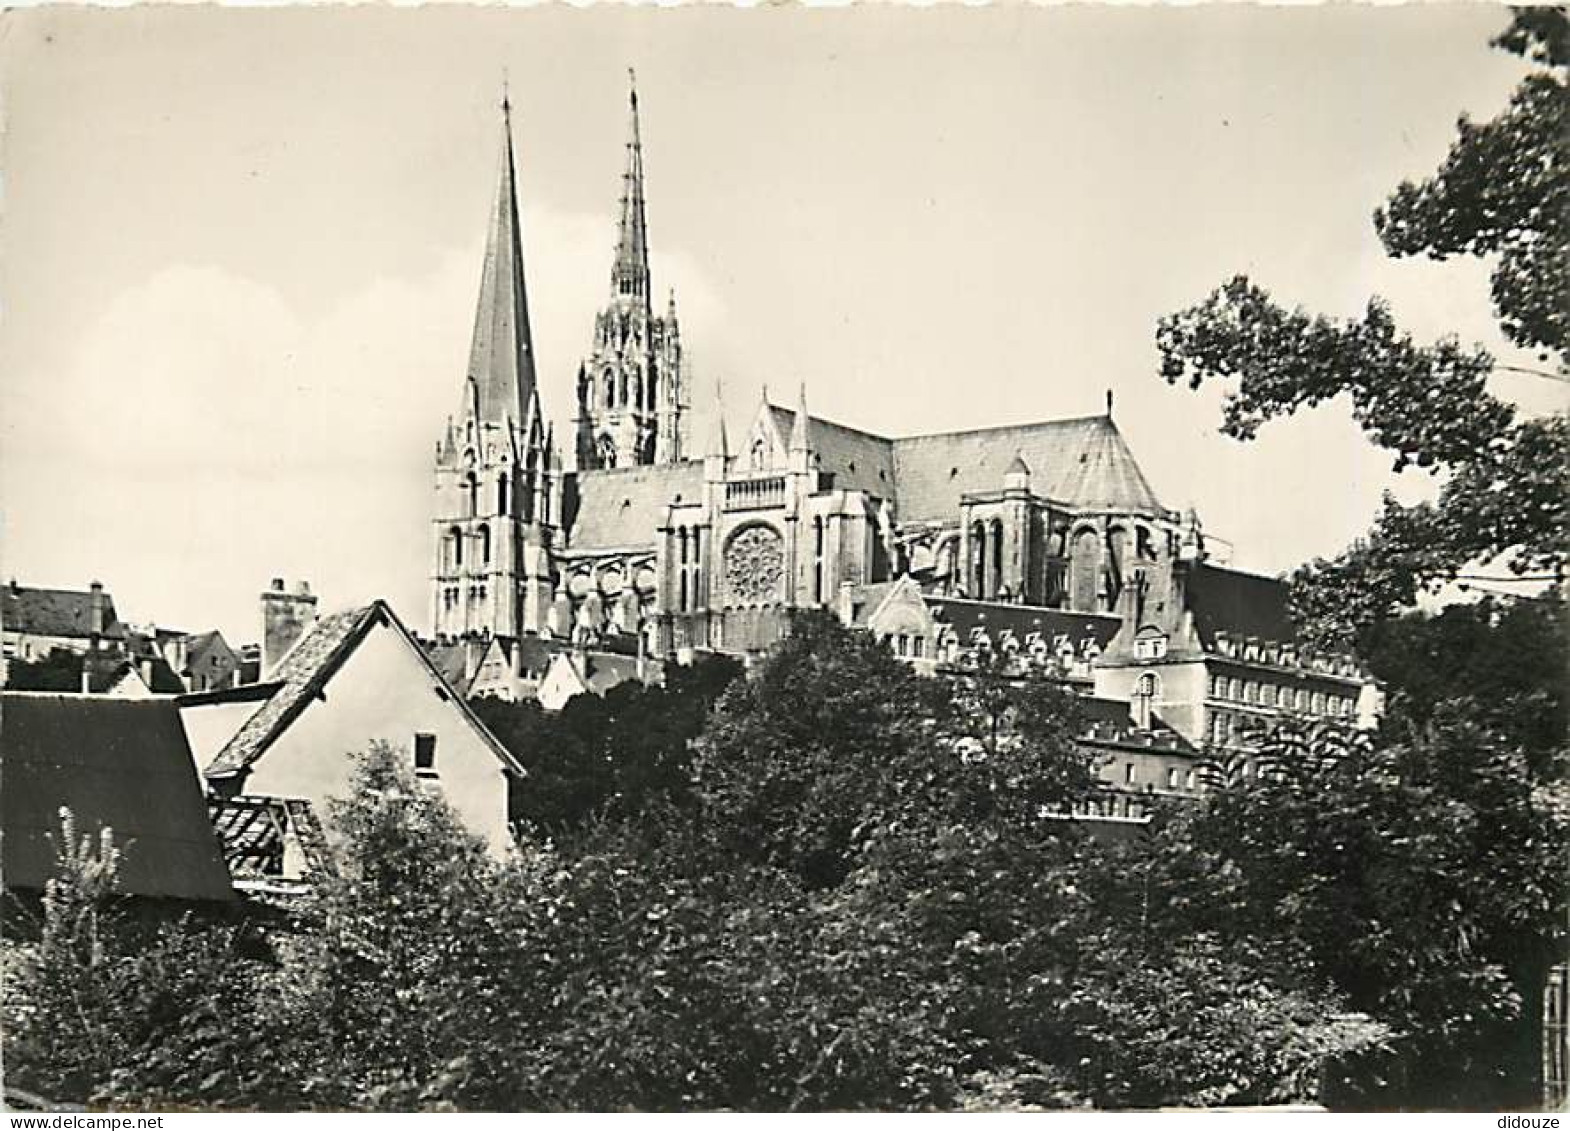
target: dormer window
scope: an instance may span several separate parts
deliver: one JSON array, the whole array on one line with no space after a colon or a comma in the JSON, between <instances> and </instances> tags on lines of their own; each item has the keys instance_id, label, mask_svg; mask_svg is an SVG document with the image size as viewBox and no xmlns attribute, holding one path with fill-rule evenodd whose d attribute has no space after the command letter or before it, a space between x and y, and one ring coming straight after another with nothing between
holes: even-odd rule
<instances>
[{"instance_id":1,"label":"dormer window","mask_svg":"<svg viewBox=\"0 0 1570 1131\"><path fill-rule=\"evenodd\" d=\"M1163 658L1167 654L1168 644L1168 638L1164 635L1148 635L1136 639L1134 646L1135 658L1143 660L1154 660Z\"/></svg>"}]
</instances>

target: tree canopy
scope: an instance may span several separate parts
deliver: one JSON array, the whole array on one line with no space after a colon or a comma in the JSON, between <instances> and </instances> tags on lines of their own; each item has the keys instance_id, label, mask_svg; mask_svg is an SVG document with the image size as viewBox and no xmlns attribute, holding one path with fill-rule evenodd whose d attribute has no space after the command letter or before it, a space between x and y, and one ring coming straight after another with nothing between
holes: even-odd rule
<instances>
[{"instance_id":1,"label":"tree canopy","mask_svg":"<svg viewBox=\"0 0 1570 1131\"><path fill-rule=\"evenodd\" d=\"M1388 495L1368 537L1335 558L1312 562L1295 576L1294 607L1306 636L1345 646L1366 626L1411 606L1422 589L1453 578L1470 563L1498 561L1519 575L1563 575L1570 532L1570 434L1564 414L1525 420L1486 388L1496 362L1485 350L1450 339L1423 345L1397 328L1384 301L1372 298L1362 319L1336 319L1282 306L1256 282L1238 275L1192 307L1161 319L1156 335L1165 379L1197 387L1210 379L1236 382L1225 402L1222 431L1238 439L1252 439L1264 423L1345 394L1355 418L1372 440L1393 453L1397 471L1412 465L1444 475L1438 501L1404 506ZM1563 9L1524 9L1494 43L1532 63L1503 115L1480 125L1461 117L1456 140L1441 167L1423 183L1402 183L1373 219L1391 256L1493 256L1493 302L1504 336L1555 366L1544 379L1565 379L1567 354L1566 217L1570 204L1570 98L1567 92L1566 18Z\"/></svg>"}]
</instances>

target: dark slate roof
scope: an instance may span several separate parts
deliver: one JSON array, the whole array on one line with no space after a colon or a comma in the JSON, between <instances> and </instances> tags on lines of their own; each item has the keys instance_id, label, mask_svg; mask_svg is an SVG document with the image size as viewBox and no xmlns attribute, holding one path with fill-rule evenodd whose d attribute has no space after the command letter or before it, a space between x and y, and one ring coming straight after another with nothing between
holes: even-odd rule
<instances>
[{"instance_id":1,"label":"dark slate roof","mask_svg":"<svg viewBox=\"0 0 1570 1131\"><path fill-rule=\"evenodd\" d=\"M1284 581L1211 565L1202 564L1193 571L1186 586L1186 602L1193 615L1202 644L1207 649L1213 647L1217 632L1222 632L1239 639L1250 637L1289 644L1296 636L1288 614L1287 586Z\"/></svg>"},{"instance_id":2,"label":"dark slate roof","mask_svg":"<svg viewBox=\"0 0 1570 1131\"><path fill-rule=\"evenodd\" d=\"M134 669L135 675L152 693L159 694L179 695L186 691L185 685L170 666L161 656L154 654L131 660L121 660L112 667L91 677L91 685L94 691L109 691Z\"/></svg>"},{"instance_id":3,"label":"dark slate roof","mask_svg":"<svg viewBox=\"0 0 1570 1131\"><path fill-rule=\"evenodd\" d=\"M1162 507L1118 429L1109 417L1102 416L897 439L892 442L898 488L897 512L900 522L950 520L958 515L962 494L1001 491L1009 467L1018 456L1030 466L1032 492L1079 509L1130 512L1162 512Z\"/></svg>"},{"instance_id":4,"label":"dark slate roof","mask_svg":"<svg viewBox=\"0 0 1570 1131\"><path fill-rule=\"evenodd\" d=\"M577 472L576 477L577 501L575 513L568 517L570 549L602 549L653 546L662 510L677 499L689 503L701 501L704 484L704 466L702 460L688 460L669 464Z\"/></svg>"},{"instance_id":5,"label":"dark slate roof","mask_svg":"<svg viewBox=\"0 0 1570 1131\"><path fill-rule=\"evenodd\" d=\"M896 491L896 474L892 440L808 414L808 442L819 469L832 474L835 488L859 490L880 498L893 499ZM770 409L780 434L788 445L792 435L796 414L793 410L770 404Z\"/></svg>"},{"instance_id":6,"label":"dark slate roof","mask_svg":"<svg viewBox=\"0 0 1570 1131\"><path fill-rule=\"evenodd\" d=\"M223 901L234 897L176 705L172 700L128 700L97 696L46 695L6 692L0 705L0 822L4 880L8 887L39 889L55 871L55 849L48 837L59 837L59 808L71 809L79 836L110 827L121 852L120 889L130 895Z\"/></svg>"},{"instance_id":7,"label":"dark slate roof","mask_svg":"<svg viewBox=\"0 0 1570 1131\"><path fill-rule=\"evenodd\" d=\"M936 619L953 626L961 642L968 639L973 628L984 627L990 636L1008 628L1022 642L1029 633L1038 632L1049 640L1063 633L1076 645L1087 636L1095 639L1099 647L1105 649L1120 628L1121 620L1116 614L1083 613L1026 605L977 601L959 598L928 596L924 599Z\"/></svg>"},{"instance_id":8,"label":"dark slate roof","mask_svg":"<svg viewBox=\"0 0 1570 1131\"><path fill-rule=\"evenodd\" d=\"M457 705L507 768L522 774L522 767L473 714L463 698L442 675L425 651L383 600L323 617L293 646L271 676L279 689L246 721L205 770L207 777L226 777L242 772L259 758L312 701L376 625L386 624L401 635L432 676L442 683Z\"/></svg>"},{"instance_id":9,"label":"dark slate roof","mask_svg":"<svg viewBox=\"0 0 1570 1131\"><path fill-rule=\"evenodd\" d=\"M1091 727L1091 732L1084 737L1089 740L1126 746L1157 748L1185 753L1195 753L1194 745L1172 728L1156 713L1153 726L1148 731L1140 730L1133 722L1129 701L1084 695L1079 698L1079 705L1085 723Z\"/></svg>"},{"instance_id":10,"label":"dark slate roof","mask_svg":"<svg viewBox=\"0 0 1570 1131\"><path fill-rule=\"evenodd\" d=\"M440 673L445 681L461 694L468 694L467 654L468 644L462 641L449 643L439 642L421 642L432 664Z\"/></svg>"},{"instance_id":11,"label":"dark slate roof","mask_svg":"<svg viewBox=\"0 0 1570 1131\"><path fill-rule=\"evenodd\" d=\"M588 669L586 682L593 692L600 694L621 683L639 679L636 660L622 655L608 654L601 652L589 652L586 657Z\"/></svg>"},{"instance_id":12,"label":"dark slate roof","mask_svg":"<svg viewBox=\"0 0 1570 1131\"><path fill-rule=\"evenodd\" d=\"M21 587L13 583L0 589L0 626L6 630L31 635L71 638L88 638L91 633L91 592L84 591ZM104 607L104 638L119 639L125 637L125 629L118 621L111 596L106 591L103 595Z\"/></svg>"}]
</instances>

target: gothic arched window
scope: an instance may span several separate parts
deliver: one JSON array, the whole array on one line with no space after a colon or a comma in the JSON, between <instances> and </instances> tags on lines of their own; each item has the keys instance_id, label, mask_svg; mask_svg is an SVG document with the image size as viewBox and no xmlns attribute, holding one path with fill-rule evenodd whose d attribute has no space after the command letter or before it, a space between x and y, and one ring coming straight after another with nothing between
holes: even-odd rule
<instances>
[{"instance_id":1,"label":"gothic arched window","mask_svg":"<svg viewBox=\"0 0 1570 1131\"><path fill-rule=\"evenodd\" d=\"M814 543L814 589L813 598L815 603L822 603L824 599L825 581L825 538L824 521L822 517L815 517L813 521Z\"/></svg>"},{"instance_id":2,"label":"gothic arched window","mask_svg":"<svg viewBox=\"0 0 1570 1131\"><path fill-rule=\"evenodd\" d=\"M766 454L766 444L762 438L757 438L751 448L751 469L756 470L763 470L767 467Z\"/></svg>"},{"instance_id":3,"label":"gothic arched window","mask_svg":"<svg viewBox=\"0 0 1570 1131\"><path fill-rule=\"evenodd\" d=\"M1086 612L1095 611L1100 559L1098 541L1095 531L1089 528L1080 530L1074 537L1072 543L1070 573L1070 607L1073 611Z\"/></svg>"},{"instance_id":4,"label":"gothic arched window","mask_svg":"<svg viewBox=\"0 0 1570 1131\"><path fill-rule=\"evenodd\" d=\"M986 597L997 597L1002 589L1003 579L1003 530L1001 520L993 519L990 525L989 568L989 585Z\"/></svg>"},{"instance_id":5,"label":"gothic arched window","mask_svg":"<svg viewBox=\"0 0 1570 1131\"><path fill-rule=\"evenodd\" d=\"M471 471L466 475L465 486L467 513L468 518L478 515L479 505L479 486L478 479L475 473Z\"/></svg>"},{"instance_id":6,"label":"gothic arched window","mask_svg":"<svg viewBox=\"0 0 1570 1131\"><path fill-rule=\"evenodd\" d=\"M604 374L603 383L603 406L608 409L614 406L615 400L615 375L613 370L607 369Z\"/></svg>"},{"instance_id":7,"label":"gothic arched window","mask_svg":"<svg viewBox=\"0 0 1570 1131\"><path fill-rule=\"evenodd\" d=\"M506 516L509 512L509 488L510 484L508 475L504 471L498 479L497 502L497 514Z\"/></svg>"},{"instance_id":8,"label":"gothic arched window","mask_svg":"<svg viewBox=\"0 0 1570 1131\"><path fill-rule=\"evenodd\" d=\"M689 596L688 588L689 582L689 572L688 563L689 553L688 530L683 527L678 530L679 563L678 568L678 611L684 611L688 610Z\"/></svg>"},{"instance_id":9,"label":"gothic arched window","mask_svg":"<svg viewBox=\"0 0 1570 1131\"><path fill-rule=\"evenodd\" d=\"M970 586L968 595L976 600L984 596L986 545L984 524L978 521L972 524L970 532Z\"/></svg>"},{"instance_id":10,"label":"gothic arched window","mask_svg":"<svg viewBox=\"0 0 1570 1131\"><path fill-rule=\"evenodd\" d=\"M601 467L614 469L617 465L617 449L614 440L608 436L603 436L599 443L599 458Z\"/></svg>"},{"instance_id":11,"label":"gothic arched window","mask_svg":"<svg viewBox=\"0 0 1570 1131\"><path fill-rule=\"evenodd\" d=\"M450 568L455 569L461 569L463 565L463 533L461 529L455 526L449 530L448 539L448 557Z\"/></svg>"},{"instance_id":12,"label":"gothic arched window","mask_svg":"<svg viewBox=\"0 0 1570 1131\"><path fill-rule=\"evenodd\" d=\"M480 526L478 534L480 543L480 560L482 564L490 564L492 550L491 545L491 532L488 524Z\"/></svg>"}]
</instances>

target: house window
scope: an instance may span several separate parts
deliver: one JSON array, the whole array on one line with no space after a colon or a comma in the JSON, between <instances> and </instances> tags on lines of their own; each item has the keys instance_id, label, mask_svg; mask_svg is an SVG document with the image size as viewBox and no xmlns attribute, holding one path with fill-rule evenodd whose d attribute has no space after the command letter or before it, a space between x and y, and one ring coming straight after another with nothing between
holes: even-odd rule
<instances>
[{"instance_id":1,"label":"house window","mask_svg":"<svg viewBox=\"0 0 1570 1131\"><path fill-rule=\"evenodd\" d=\"M1177 789L1180 785L1180 770L1175 767L1170 767L1167 773L1167 784L1169 789Z\"/></svg>"},{"instance_id":2,"label":"house window","mask_svg":"<svg viewBox=\"0 0 1570 1131\"><path fill-rule=\"evenodd\" d=\"M417 776L436 776L435 762L436 756L436 735L428 733L417 733L414 737L414 766Z\"/></svg>"},{"instance_id":3,"label":"house window","mask_svg":"<svg viewBox=\"0 0 1570 1131\"><path fill-rule=\"evenodd\" d=\"M1136 768L1134 763L1130 762L1125 764L1125 784L1133 784L1136 780Z\"/></svg>"}]
</instances>

